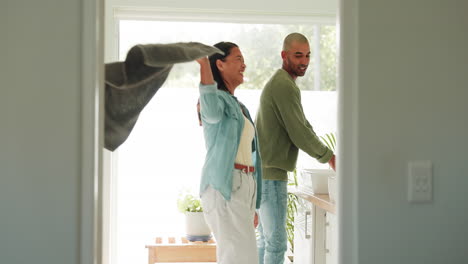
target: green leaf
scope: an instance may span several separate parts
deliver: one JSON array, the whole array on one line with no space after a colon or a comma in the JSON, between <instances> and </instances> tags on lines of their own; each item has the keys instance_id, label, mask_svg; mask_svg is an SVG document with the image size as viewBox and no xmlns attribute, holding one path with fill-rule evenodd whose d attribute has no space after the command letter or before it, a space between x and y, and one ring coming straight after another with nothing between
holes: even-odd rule
<instances>
[{"instance_id":1,"label":"green leaf","mask_svg":"<svg viewBox=\"0 0 468 264\"><path fill-rule=\"evenodd\" d=\"M337 143L335 133L328 133L323 136L321 136L319 137L324 144L330 149L331 149L334 153L336 149L336 145Z\"/></svg>"},{"instance_id":2,"label":"green leaf","mask_svg":"<svg viewBox=\"0 0 468 264\"><path fill-rule=\"evenodd\" d=\"M183 213L188 212L203 212L200 198L196 197L192 194L187 192L183 193L181 193L177 201L178 210Z\"/></svg>"}]
</instances>

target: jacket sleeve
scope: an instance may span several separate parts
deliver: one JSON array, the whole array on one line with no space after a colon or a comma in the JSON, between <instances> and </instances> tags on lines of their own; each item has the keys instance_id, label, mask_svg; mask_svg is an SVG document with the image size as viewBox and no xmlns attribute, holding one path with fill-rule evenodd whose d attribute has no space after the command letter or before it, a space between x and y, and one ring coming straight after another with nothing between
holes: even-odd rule
<instances>
[{"instance_id":1,"label":"jacket sleeve","mask_svg":"<svg viewBox=\"0 0 468 264\"><path fill-rule=\"evenodd\" d=\"M217 83L216 85L216 81L214 84L204 85L200 84L199 88L200 94L200 112L202 121L212 124L220 122L223 116L225 104L218 94Z\"/></svg>"},{"instance_id":2,"label":"jacket sleeve","mask_svg":"<svg viewBox=\"0 0 468 264\"><path fill-rule=\"evenodd\" d=\"M321 163L325 163L329 161L333 155L333 151L328 148L327 146L322 143L307 120L304 114L301 102L300 90L287 81L282 81L275 90L276 95L274 97L277 111L277 115L282 121L284 128L287 132L292 143L297 147L305 152L312 157L316 159Z\"/></svg>"}]
</instances>

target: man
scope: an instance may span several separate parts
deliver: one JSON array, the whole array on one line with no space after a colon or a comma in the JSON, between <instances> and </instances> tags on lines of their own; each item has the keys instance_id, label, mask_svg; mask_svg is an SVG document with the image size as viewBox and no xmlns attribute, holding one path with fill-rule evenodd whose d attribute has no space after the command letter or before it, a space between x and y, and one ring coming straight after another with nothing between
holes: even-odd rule
<instances>
[{"instance_id":1,"label":"man","mask_svg":"<svg viewBox=\"0 0 468 264\"><path fill-rule=\"evenodd\" d=\"M265 86L260 99L260 104L256 120L263 173L261 205L259 211L259 230L260 236L258 242L260 264L284 264L284 254L287 249L286 219L287 207L287 172L295 169L299 148L323 164L328 162L335 171L335 154L321 142L303 113L300 90L295 83L297 77L305 75L310 59L310 47L306 37L298 33L291 33L285 38L281 55L283 61L282 69L278 69Z\"/></svg>"}]
</instances>

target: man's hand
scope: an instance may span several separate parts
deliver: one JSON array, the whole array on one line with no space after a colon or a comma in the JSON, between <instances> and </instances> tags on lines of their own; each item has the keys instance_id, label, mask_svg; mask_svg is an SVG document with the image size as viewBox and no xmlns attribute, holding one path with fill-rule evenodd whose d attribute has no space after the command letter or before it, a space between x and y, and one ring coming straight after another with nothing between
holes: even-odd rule
<instances>
[{"instance_id":1,"label":"man's hand","mask_svg":"<svg viewBox=\"0 0 468 264\"><path fill-rule=\"evenodd\" d=\"M257 212L255 212L254 219L254 227L257 228L258 224L258 216Z\"/></svg>"},{"instance_id":2,"label":"man's hand","mask_svg":"<svg viewBox=\"0 0 468 264\"><path fill-rule=\"evenodd\" d=\"M335 171L336 171L336 164L335 166L336 159L334 154L331 159L330 159L328 163L329 163L330 167Z\"/></svg>"}]
</instances>

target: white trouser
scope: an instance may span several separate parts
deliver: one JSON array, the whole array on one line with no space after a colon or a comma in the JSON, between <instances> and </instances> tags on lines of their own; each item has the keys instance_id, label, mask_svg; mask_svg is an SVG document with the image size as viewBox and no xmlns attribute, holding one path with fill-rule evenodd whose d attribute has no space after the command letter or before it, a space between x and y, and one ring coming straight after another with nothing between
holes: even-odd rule
<instances>
[{"instance_id":1,"label":"white trouser","mask_svg":"<svg viewBox=\"0 0 468 264\"><path fill-rule=\"evenodd\" d=\"M254 224L254 219L256 200L256 183L253 177L253 173L245 173L240 170L233 169L233 181L231 197L231 201L226 201L221 194L210 186L202 193L201 198L205 218L214 235L217 245L217 264L258 264L258 257Z\"/></svg>"}]
</instances>

